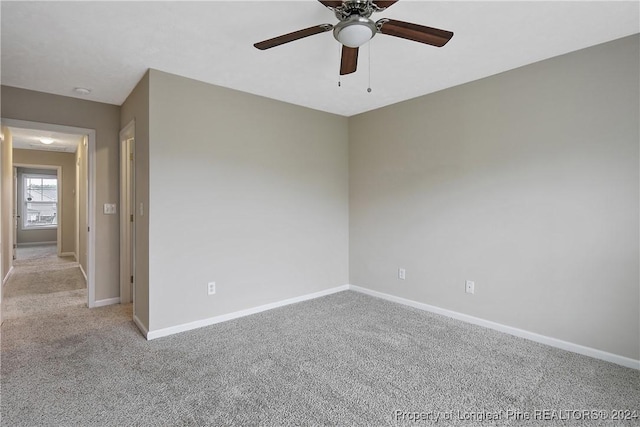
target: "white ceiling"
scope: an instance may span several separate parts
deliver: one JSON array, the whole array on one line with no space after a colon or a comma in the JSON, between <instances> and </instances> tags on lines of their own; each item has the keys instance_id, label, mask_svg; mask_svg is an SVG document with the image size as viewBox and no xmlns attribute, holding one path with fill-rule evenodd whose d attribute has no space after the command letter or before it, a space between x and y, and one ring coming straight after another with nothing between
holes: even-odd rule
<instances>
[{"instance_id":1,"label":"white ceiling","mask_svg":"<svg viewBox=\"0 0 640 427\"><path fill-rule=\"evenodd\" d=\"M69 134L57 132L38 130L18 128L10 126L13 148L47 151L68 152L73 154L83 139L82 135ZM41 143L40 138L51 138L54 142L48 145Z\"/></svg>"},{"instance_id":2,"label":"white ceiling","mask_svg":"<svg viewBox=\"0 0 640 427\"><path fill-rule=\"evenodd\" d=\"M338 88L340 46L330 31L264 51L254 49L253 43L279 35L322 23L337 23L333 13L314 0L301 1L127 2L1 2L1 84L121 105L147 69L152 68L251 93L345 116L349 116L474 80L565 53L640 32L639 1L603 1L530 1L400 1L385 11L371 16L375 20L386 17L453 31L455 35L446 46L439 48L379 34L371 42L371 93L367 92L369 73L369 45L361 48L357 73L342 77L342 85ZM84 97L72 92L75 87L91 88L92 93Z\"/></svg>"}]
</instances>

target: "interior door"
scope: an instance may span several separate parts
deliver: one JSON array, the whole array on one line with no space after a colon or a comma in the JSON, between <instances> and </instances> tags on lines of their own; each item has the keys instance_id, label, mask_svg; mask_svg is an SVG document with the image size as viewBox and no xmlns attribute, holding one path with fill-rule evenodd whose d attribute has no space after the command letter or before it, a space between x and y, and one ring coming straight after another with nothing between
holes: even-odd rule
<instances>
[{"instance_id":1,"label":"interior door","mask_svg":"<svg viewBox=\"0 0 640 427\"><path fill-rule=\"evenodd\" d=\"M12 259L16 261L17 253L17 238L18 224L21 217L20 212L22 211L21 207L18 203L17 180L17 167L13 167L13 236L12 255Z\"/></svg>"},{"instance_id":2,"label":"interior door","mask_svg":"<svg viewBox=\"0 0 640 427\"><path fill-rule=\"evenodd\" d=\"M121 226L120 235L120 300L123 304L134 302L135 274L135 217L134 213L135 205L134 178L135 180L134 163L134 150L135 143L134 139L135 131L133 121L120 132L121 150L121 162L120 215L120 222Z\"/></svg>"},{"instance_id":3,"label":"interior door","mask_svg":"<svg viewBox=\"0 0 640 427\"><path fill-rule=\"evenodd\" d=\"M135 275L134 273L135 269L135 223L134 219L135 217L135 177L134 162L135 142L134 138L129 138L127 141L129 155L128 180L127 186L128 188L128 209L130 216L130 222L129 257L131 276L132 277L130 289L130 301L134 301Z\"/></svg>"}]
</instances>

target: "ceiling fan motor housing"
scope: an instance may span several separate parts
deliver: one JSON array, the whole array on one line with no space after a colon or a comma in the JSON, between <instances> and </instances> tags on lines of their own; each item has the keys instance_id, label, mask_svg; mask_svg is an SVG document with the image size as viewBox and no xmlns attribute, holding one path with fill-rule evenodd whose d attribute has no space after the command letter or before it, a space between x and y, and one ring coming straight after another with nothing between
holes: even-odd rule
<instances>
[{"instance_id":1,"label":"ceiling fan motor housing","mask_svg":"<svg viewBox=\"0 0 640 427\"><path fill-rule=\"evenodd\" d=\"M342 21L353 15L363 16L361 17L369 18L372 13L380 11L384 9L377 6L376 4L369 0L349 0L344 2L339 6L331 9L333 10L337 18Z\"/></svg>"}]
</instances>

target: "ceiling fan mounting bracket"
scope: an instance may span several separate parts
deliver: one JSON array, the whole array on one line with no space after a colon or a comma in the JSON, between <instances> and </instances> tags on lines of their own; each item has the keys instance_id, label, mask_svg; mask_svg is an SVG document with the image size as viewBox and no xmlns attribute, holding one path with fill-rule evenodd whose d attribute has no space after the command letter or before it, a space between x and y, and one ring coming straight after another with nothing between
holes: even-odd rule
<instances>
[{"instance_id":1,"label":"ceiling fan mounting bracket","mask_svg":"<svg viewBox=\"0 0 640 427\"><path fill-rule=\"evenodd\" d=\"M391 20L387 18L383 18L375 22L376 32L381 32L381 29L384 24L390 21Z\"/></svg>"}]
</instances>

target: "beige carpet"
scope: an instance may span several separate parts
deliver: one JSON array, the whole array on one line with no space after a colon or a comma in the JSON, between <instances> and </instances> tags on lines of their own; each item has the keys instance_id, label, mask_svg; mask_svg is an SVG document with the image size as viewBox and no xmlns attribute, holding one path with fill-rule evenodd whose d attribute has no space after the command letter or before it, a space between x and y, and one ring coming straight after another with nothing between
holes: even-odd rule
<instances>
[{"instance_id":1,"label":"beige carpet","mask_svg":"<svg viewBox=\"0 0 640 427\"><path fill-rule=\"evenodd\" d=\"M74 261L44 256L42 264L25 260L7 284L8 297L4 302L11 316L2 325L1 426L308 426L458 425L462 426L639 425L640 375L637 371L356 293L344 292L147 342L131 321L131 304L87 309L85 292ZM61 283L52 283L56 272L67 278ZM629 414L628 418L612 420L612 415ZM531 417L523 422L520 413Z\"/></svg>"},{"instance_id":2,"label":"beige carpet","mask_svg":"<svg viewBox=\"0 0 640 427\"><path fill-rule=\"evenodd\" d=\"M13 271L5 287L3 297L3 322L21 318L25 320L31 316L40 316L65 307L86 305L87 297L85 280L78 263L71 257L57 257L56 245L44 245L18 248Z\"/></svg>"},{"instance_id":3,"label":"beige carpet","mask_svg":"<svg viewBox=\"0 0 640 427\"><path fill-rule=\"evenodd\" d=\"M46 260L48 262L67 261L71 258L61 258L57 259L57 246L54 244L44 244L46 245L28 246L21 246L16 249L16 260L14 261L14 265L36 264L42 260Z\"/></svg>"}]
</instances>

